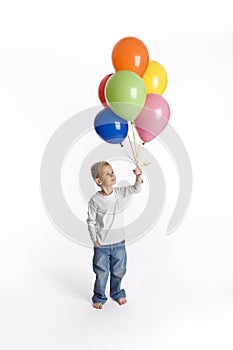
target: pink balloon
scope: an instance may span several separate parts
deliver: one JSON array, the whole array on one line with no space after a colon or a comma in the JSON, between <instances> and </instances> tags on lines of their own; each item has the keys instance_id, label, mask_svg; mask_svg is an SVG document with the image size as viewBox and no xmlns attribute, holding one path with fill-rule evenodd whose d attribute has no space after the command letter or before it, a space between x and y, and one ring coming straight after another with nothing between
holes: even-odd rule
<instances>
[{"instance_id":1,"label":"pink balloon","mask_svg":"<svg viewBox=\"0 0 233 350\"><path fill-rule=\"evenodd\" d=\"M170 108L167 102L164 97L158 94L147 94L145 103L144 107L138 116L134 121L135 126L138 134L141 139L144 143L152 140L161 133L166 126L170 118Z\"/></svg>"}]
</instances>

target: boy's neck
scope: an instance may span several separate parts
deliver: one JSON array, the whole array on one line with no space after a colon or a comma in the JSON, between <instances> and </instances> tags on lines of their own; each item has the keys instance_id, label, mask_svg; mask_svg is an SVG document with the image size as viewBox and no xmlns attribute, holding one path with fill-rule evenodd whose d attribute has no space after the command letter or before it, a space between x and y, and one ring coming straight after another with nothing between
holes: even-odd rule
<instances>
[{"instance_id":1,"label":"boy's neck","mask_svg":"<svg viewBox=\"0 0 233 350\"><path fill-rule=\"evenodd\" d=\"M102 195L104 195L106 196L112 193L113 191L113 187L112 186L110 187L103 187L102 186L101 191L98 192Z\"/></svg>"}]
</instances>

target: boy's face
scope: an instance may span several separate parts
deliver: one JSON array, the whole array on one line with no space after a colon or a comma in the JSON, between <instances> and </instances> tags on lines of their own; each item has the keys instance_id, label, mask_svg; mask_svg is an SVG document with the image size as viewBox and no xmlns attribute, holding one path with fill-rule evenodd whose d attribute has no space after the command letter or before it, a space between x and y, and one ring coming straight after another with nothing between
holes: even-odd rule
<instances>
[{"instance_id":1,"label":"boy's face","mask_svg":"<svg viewBox=\"0 0 233 350\"><path fill-rule=\"evenodd\" d=\"M99 177L98 178L96 178L100 180L98 184L100 184L102 186L111 186L115 184L116 184L116 177L113 170L111 166L107 165L105 165L100 169L99 173Z\"/></svg>"}]
</instances>

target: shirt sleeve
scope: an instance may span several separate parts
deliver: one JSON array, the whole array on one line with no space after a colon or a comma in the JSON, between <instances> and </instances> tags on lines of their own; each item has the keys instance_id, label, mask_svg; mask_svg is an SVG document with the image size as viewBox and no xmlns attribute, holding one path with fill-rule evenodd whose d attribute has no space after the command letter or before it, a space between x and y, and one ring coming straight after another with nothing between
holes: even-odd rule
<instances>
[{"instance_id":1,"label":"shirt sleeve","mask_svg":"<svg viewBox=\"0 0 233 350\"><path fill-rule=\"evenodd\" d=\"M88 216L86 221L88 225L88 230L90 234L91 239L94 243L97 239L96 230L96 212L97 208L93 200L90 200L88 204L88 210L87 214Z\"/></svg>"},{"instance_id":2,"label":"shirt sleeve","mask_svg":"<svg viewBox=\"0 0 233 350\"><path fill-rule=\"evenodd\" d=\"M135 194L141 192L142 188L142 183L140 183L136 181L134 185L131 185L123 187L119 187L118 189L120 193L123 197L127 197L133 195L131 194Z\"/></svg>"}]
</instances>

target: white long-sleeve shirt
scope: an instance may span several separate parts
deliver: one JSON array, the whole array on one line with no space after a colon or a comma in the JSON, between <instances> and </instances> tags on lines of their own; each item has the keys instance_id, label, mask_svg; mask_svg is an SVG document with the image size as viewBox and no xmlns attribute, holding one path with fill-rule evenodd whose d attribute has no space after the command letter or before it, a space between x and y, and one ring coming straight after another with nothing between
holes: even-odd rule
<instances>
[{"instance_id":1,"label":"white long-sleeve shirt","mask_svg":"<svg viewBox=\"0 0 233 350\"><path fill-rule=\"evenodd\" d=\"M142 188L142 184L136 181L135 184L123 187L117 187L113 188L113 192L110 194L105 196L97 192L90 198L88 205L88 217L86 221L88 225L88 229L91 238L93 242L97 241L101 245L117 243L125 239L124 220L123 211L128 202L127 198L134 194L139 193Z\"/></svg>"}]
</instances>

